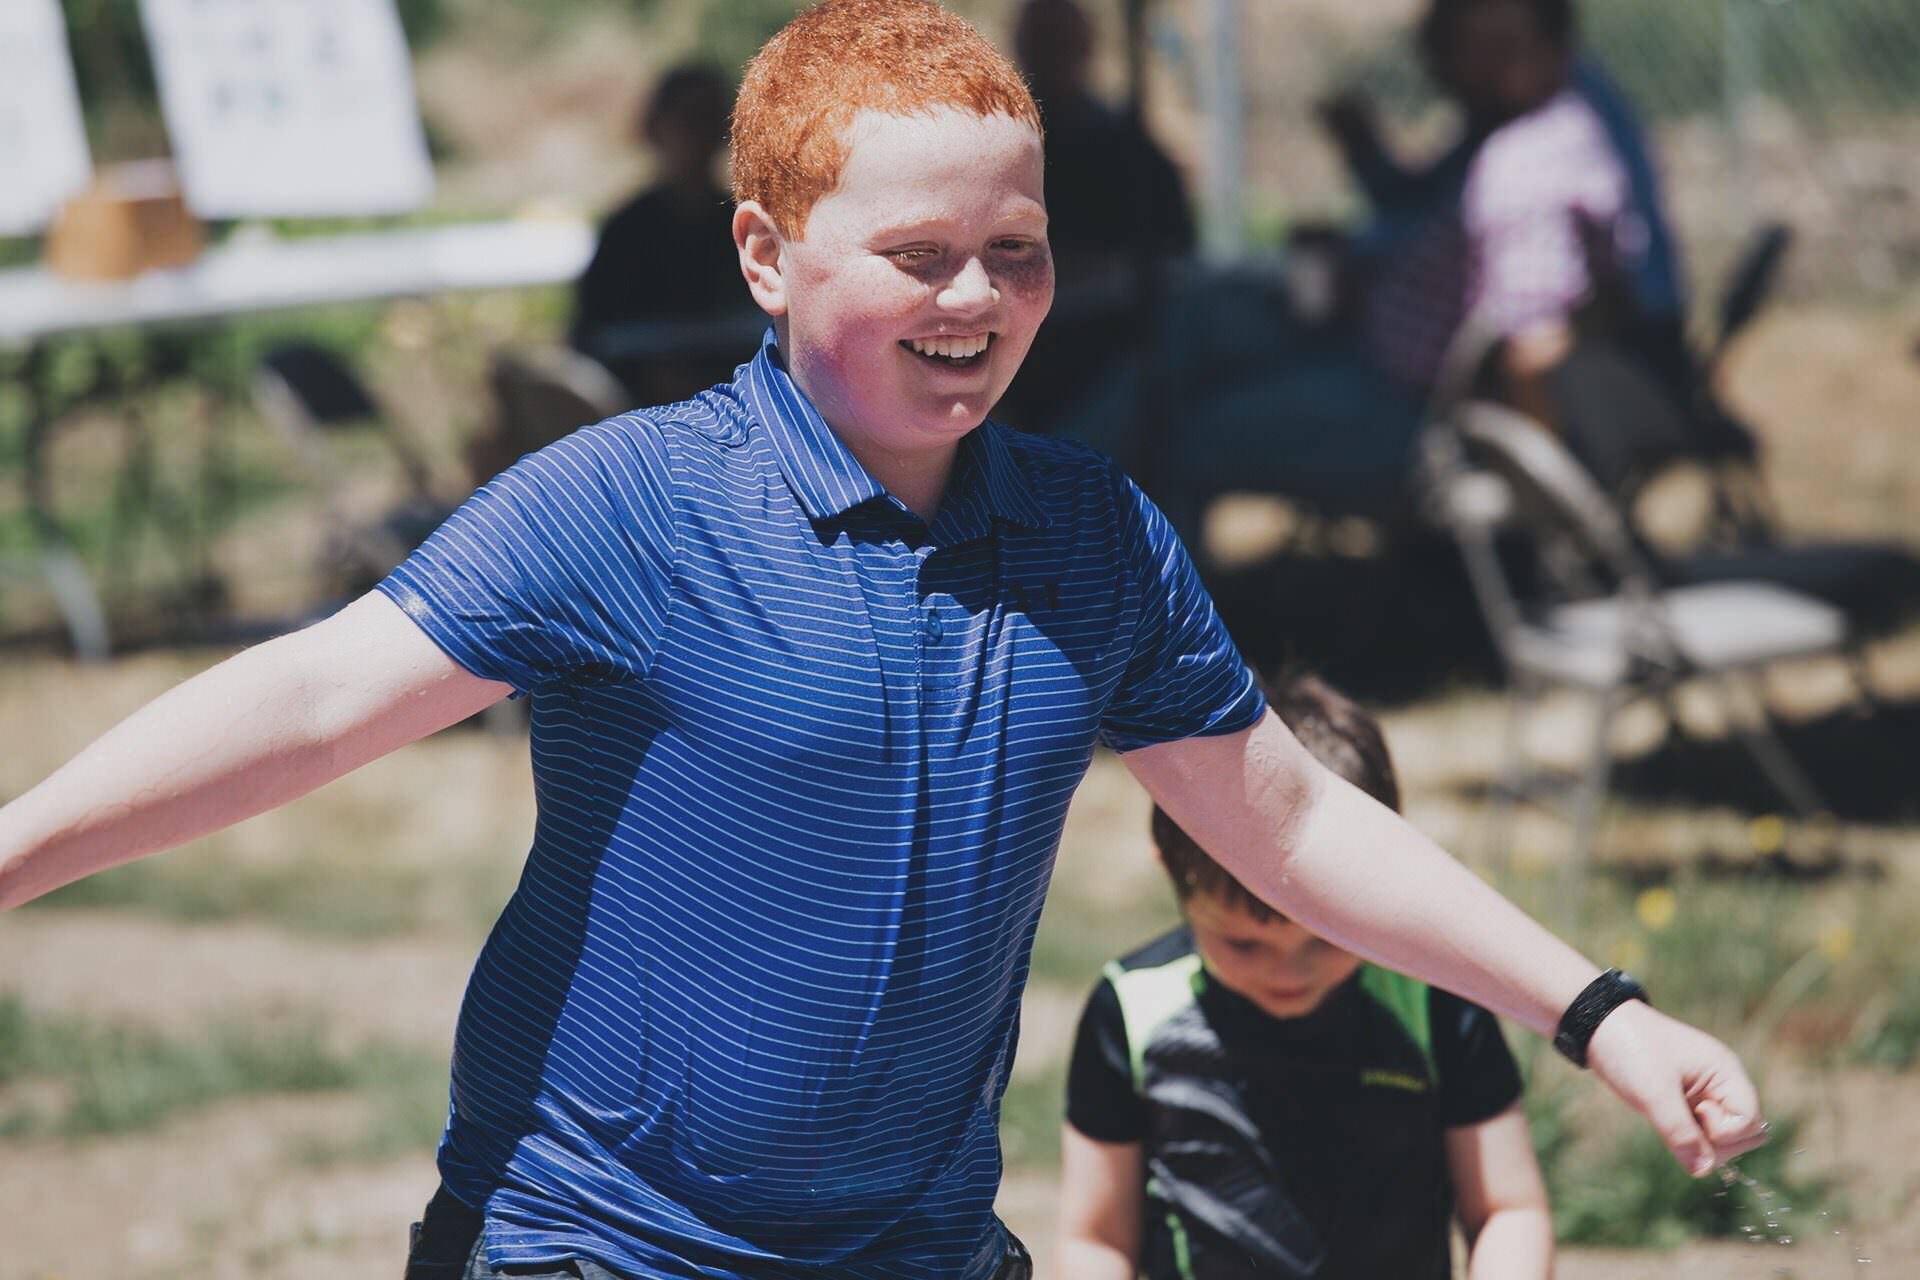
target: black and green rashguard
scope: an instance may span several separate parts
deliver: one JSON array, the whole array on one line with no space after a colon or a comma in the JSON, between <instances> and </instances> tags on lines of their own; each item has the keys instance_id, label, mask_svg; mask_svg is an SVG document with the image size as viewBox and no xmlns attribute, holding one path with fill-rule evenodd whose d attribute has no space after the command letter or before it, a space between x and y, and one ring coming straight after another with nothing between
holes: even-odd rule
<instances>
[{"instance_id":1,"label":"black and green rashguard","mask_svg":"<svg viewBox=\"0 0 1920 1280\"><path fill-rule=\"evenodd\" d=\"M1184 927L1111 964L1083 1013L1070 1070L1066 1116L1075 1129L1098 1142L1142 1144L1147 1174L1142 1274L1152 1280L1246 1280L1309 1277L1319 1280L1427 1280L1450 1275L1449 1229L1453 1202L1443 1139L1446 1128L1480 1123L1509 1108L1522 1092L1518 1072L1495 1018L1469 1001L1367 965L1307 1017L1277 1020L1210 979Z\"/></svg>"}]
</instances>

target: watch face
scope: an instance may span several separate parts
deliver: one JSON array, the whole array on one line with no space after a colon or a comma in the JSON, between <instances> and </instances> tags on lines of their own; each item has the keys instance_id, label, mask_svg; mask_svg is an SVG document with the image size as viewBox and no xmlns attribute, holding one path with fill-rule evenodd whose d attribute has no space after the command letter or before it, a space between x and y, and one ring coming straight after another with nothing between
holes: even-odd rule
<instances>
[{"instance_id":1,"label":"watch face","mask_svg":"<svg viewBox=\"0 0 1920 1280\"><path fill-rule=\"evenodd\" d=\"M1608 999L1610 1007L1616 1007L1621 1003L1635 999L1646 1000L1646 991L1641 983L1630 975L1620 972L1610 985Z\"/></svg>"}]
</instances>

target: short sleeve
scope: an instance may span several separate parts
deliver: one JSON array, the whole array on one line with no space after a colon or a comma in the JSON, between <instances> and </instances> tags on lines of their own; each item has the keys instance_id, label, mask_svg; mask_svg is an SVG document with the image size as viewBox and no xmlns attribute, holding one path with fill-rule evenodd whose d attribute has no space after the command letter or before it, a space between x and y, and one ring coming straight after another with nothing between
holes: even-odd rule
<instances>
[{"instance_id":1,"label":"short sleeve","mask_svg":"<svg viewBox=\"0 0 1920 1280\"><path fill-rule=\"evenodd\" d=\"M480 489L376 588L403 609L453 660L480 677L505 683L519 693L563 683L606 683L644 676L663 629L671 590L675 542L671 480L666 441L656 425L631 415L585 429L525 458Z\"/></svg>"},{"instance_id":2,"label":"short sleeve","mask_svg":"<svg viewBox=\"0 0 1920 1280\"><path fill-rule=\"evenodd\" d=\"M1123 1015L1117 993L1110 981L1102 980L1089 998L1078 1027L1068 1074L1066 1117L1075 1130L1096 1141L1110 1143L1140 1142L1145 1136L1144 1106L1134 1084Z\"/></svg>"},{"instance_id":3,"label":"short sleeve","mask_svg":"<svg viewBox=\"0 0 1920 1280\"><path fill-rule=\"evenodd\" d=\"M1265 710L1264 700L1223 624L1185 548L1165 518L1135 483L1116 469L1124 571L1130 575L1138 605L1128 664L1102 719L1101 741L1119 752L1191 737L1232 733L1253 725Z\"/></svg>"},{"instance_id":4,"label":"short sleeve","mask_svg":"<svg viewBox=\"0 0 1920 1280\"><path fill-rule=\"evenodd\" d=\"M1451 1128L1481 1123L1508 1109L1522 1094L1522 1081L1497 1019L1484 1009L1438 988L1429 988L1429 1008L1435 1067L1439 1081L1438 1098L1441 1123Z\"/></svg>"}]
</instances>

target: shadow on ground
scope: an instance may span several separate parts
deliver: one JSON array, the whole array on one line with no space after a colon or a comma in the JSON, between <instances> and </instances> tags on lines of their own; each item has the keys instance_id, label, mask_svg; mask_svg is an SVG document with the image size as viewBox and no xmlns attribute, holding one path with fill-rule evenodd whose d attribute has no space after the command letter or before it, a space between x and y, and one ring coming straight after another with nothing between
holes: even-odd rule
<instances>
[{"instance_id":1,"label":"shadow on ground","mask_svg":"<svg viewBox=\"0 0 1920 1280\"><path fill-rule=\"evenodd\" d=\"M1477 609L1459 556L1450 541L1432 534L1409 534L1398 540L1391 552L1364 556L1279 554L1253 564L1207 574L1208 587L1245 657L1257 668L1271 671L1290 663L1307 666L1365 703L1399 705L1463 684L1498 687L1502 679L1499 663Z\"/></svg>"},{"instance_id":2,"label":"shadow on ground","mask_svg":"<svg viewBox=\"0 0 1920 1280\"><path fill-rule=\"evenodd\" d=\"M1843 707L1813 719L1778 722L1778 736L1823 796L1833 817L1843 821L1883 823L1920 821L1920 789L1914 786L1913 762L1920 757L1920 700L1879 701L1870 707ZM1651 803L1679 802L1719 805L1754 813L1780 812L1783 802L1739 742L1731 739L1694 739L1676 733L1651 752L1618 763L1613 780L1614 794Z\"/></svg>"},{"instance_id":3,"label":"shadow on ground","mask_svg":"<svg viewBox=\"0 0 1920 1280\"><path fill-rule=\"evenodd\" d=\"M1609 785L1611 798L1647 805L1716 808L1780 820L1766 846L1734 850L1703 848L1678 863L1668 856L1612 857L1595 869L1636 887L1665 883L1681 872L1709 879L1817 882L1841 879L1882 880L1889 870L1882 854L1863 854L1846 836L1847 824L1920 823L1920 791L1913 787L1911 761L1920 755L1920 701L1879 702L1869 709L1842 708L1816 718L1777 723L1777 735L1826 801L1826 812L1806 819L1791 812L1738 740L1694 738L1677 729L1653 750L1616 761ZM1481 806L1492 802L1495 787L1491 778L1452 788L1464 802Z\"/></svg>"}]
</instances>

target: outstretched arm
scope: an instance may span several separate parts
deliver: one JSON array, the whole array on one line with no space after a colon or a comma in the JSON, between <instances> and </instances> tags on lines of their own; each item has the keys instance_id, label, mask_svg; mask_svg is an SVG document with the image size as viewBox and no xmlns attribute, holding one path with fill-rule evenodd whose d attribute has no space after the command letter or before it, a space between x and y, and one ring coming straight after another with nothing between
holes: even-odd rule
<instances>
[{"instance_id":1,"label":"outstretched arm","mask_svg":"<svg viewBox=\"0 0 1920 1280\"><path fill-rule=\"evenodd\" d=\"M1164 743L1122 757L1159 804L1209 853L1253 892L1328 940L1389 968L1402 970L1552 1036L1563 1011L1599 971L1393 813L1319 766L1272 713L1241 733ZM1736 1056L1716 1039L1632 1001L1605 1018L1589 1045L1589 1064L1605 1082L1651 1121L1677 1159L1696 1175L1764 1140L1756 1094Z\"/></svg>"},{"instance_id":2,"label":"outstretched arm","mask_svg":"<svg viewBox=\"0 0 1920 1280\"><path fill-rule=\"evenodd\" d=\"M1401 191L1413 181L1413 174L1388 149L1381 135L1371 100L1363 91L1349 87L1314 104L1317 119L1337 148L1352 175L1375 204L1391 206Z\"/></svg>"},{"instance_id":3,"label":"outstretched arm","mask_svg":"<svg viewBox=\"0 0 1920 1280\"><path fill-rule=\"evenodd\" d=\"M476 677L449 659L394 603L372 593L321 623L242 652L157 698L104 735L49 778L0 810L0 909L16 906L89 874L186 842L287 802L387 752L465 718L507 695L508 686Z\"/></svg>"},{"instance_id":4,"label":"outstretched arm","mask_svg":"<svg viewBox=\"0 0 1920 1280\"><path fill-rule=\"evenodd\" d=\"M1371 99L1361 90L1349 88L1319 101L1315 107L1319 122L1337 148L1351 175L1378 213L1390 213L1423 209L1444 200L1449 178L1462 153L1457 145L1432 162L1405 164L1388 145L1380 129Z\"/></svg>"}]
</instances>

